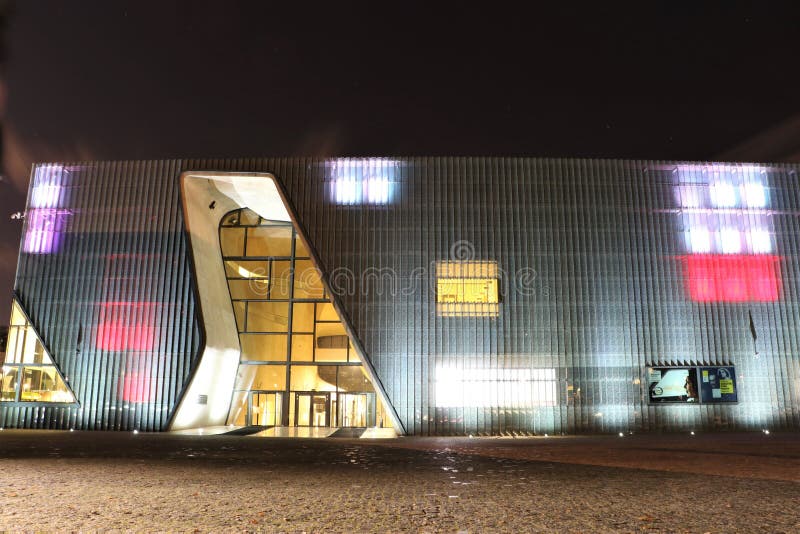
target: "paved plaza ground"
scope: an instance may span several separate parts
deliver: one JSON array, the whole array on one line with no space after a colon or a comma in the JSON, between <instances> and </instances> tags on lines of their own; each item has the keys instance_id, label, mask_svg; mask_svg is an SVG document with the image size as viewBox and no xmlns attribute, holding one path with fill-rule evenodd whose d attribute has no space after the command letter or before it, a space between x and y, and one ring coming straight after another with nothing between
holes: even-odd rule
<instances>
[{"instance_id":1,"label":"paved plaza ground","mask_svg":"<svg viewBox=\"0 0 800 534\"><path fill-rule=\"evenodd\" d=\"M391 532L795 532L800 531L800 434L689 434L507 439L433 438L401 438L389 440L260 438L249 436L190 436L138 433L23 431L0 431L0 531L30 531Z\"/></svg>"}]
</instances>

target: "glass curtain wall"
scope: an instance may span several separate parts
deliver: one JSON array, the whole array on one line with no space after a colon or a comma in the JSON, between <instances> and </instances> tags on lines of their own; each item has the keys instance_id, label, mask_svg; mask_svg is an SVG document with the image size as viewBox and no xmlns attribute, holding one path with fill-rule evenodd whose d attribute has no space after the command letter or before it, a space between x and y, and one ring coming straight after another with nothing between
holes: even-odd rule
<instances>
[{"instance_id":1,"label":"glass curtain wall","mask_svg":"<svg viewBox=\"0 0 800 534\"><path fill-rule=\"evenodd\" d=\"M371 382L364 371L340 318L324 289L319 275L304 244L290 222L264 220L248 208L227 213L220 225L221 250L241 345L241 357L228 423L234 425L349 427L390 426Z\"/></svg>"}]
</instances>

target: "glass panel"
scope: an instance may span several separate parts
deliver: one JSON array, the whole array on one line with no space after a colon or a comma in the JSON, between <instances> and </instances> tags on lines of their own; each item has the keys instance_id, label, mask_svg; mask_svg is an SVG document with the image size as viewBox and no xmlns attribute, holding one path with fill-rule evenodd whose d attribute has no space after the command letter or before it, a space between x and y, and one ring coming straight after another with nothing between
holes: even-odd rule
<instances>
[{"instance_id":1,"label":"glass panel","mask_svg":"<svg viewBox=\"0 0 800 534\"><path fill-rule=\"evenodd\" d=\"M340 319L332 303L318 303L316 311L318 321L335 321L339 323Z\"/></svg>"},{"instance_id":2,"label":"glass panel","mask_svg":"<svg viewBox=\"0 0 800 534\"><path fill-rule=\"evenodd\" d=\"M23 368L23 375L21 383L21 393L20 397L22 401L37 402L55 402L70 403L75 401L73 396L66 386L54 367L50 366L39 367L27 366Z\"/></svg>"},{"instance_id":3,"label":"glass panel","mask_svg":"<svg viewBox=\"0 0 800 534\"><path fill-rule=\"evenodd\" d=\"M244 299L266 299L268 291L268 282L265 280L230 280L229 283L231 298L235 300Z\"/></svg>"},{"instance_id":4,"label":"glass panel","mask_svg":"<svg viewBox=\"0 0 800 534\"><path fill-rule=\"evenodd\" d=\"M295 257L301 258L309 256L308 250L303 241L298 235L295 240Z\"/></svg>"},{"instance_id":5,"label":"glass panel","mask_svg":"<svg viewBox=\"0 0 800 534\"><path fill-rule=\"evenodd\" d=\"M313 335L302 335L292 334L292 348L291 357L292 361L313 361Z\"/></svg>"},{"instance_id":6,"label":"glass panel","mask_svg":"<svg viewBox=\"0 0 800 534\"><path fill-rule=\"evenodd\" d=\"M286 365L250 365L240 365L239 367L235 389L240 390L284 390L286 385Z\"/></svg>"},{"instance_id":7,"label":"glass panel","mask_svg":"<svg viewBox=\"0 0 800 534\"><path fill-rule=\"evenodd\" d=\"M245 391L241 391L239 392L234 392L228 423L238 426L246 426L247 409L247 405L246 403L249 393Z\"/></svg>"},{"instance_id":8,"label":"glass panel","mask_svg":"<svg viewBox=\"0 0 800 534\"><path fill-rule=\"evenodd\" d=\"M223 256L244 256L244 236L245 229L236 227L224 227L220 229L220 242Z\"/></svg>"},{"instance_id":9,"label":"glass panel","mask_svg":"<svg viewBox=\"0 0 800 534\"><path fill-rule=\"evenodd\" d=\"M293 306L293 315L292 330L295 332L306 332L310 333L314 331L314 303L295 303Z\"/></svg>"},{"instance_id":10,"label":"glass panel","mask_svg":"<svg viewBox=\"0 0 800 534\"><path fill-rule=\"evenodd\" d=\"M312 426L327 426L328 402L326 395L311 395L312 407L312 423L311 421Z\"/></svg>"},{"instance_id":11,"label":"glass panel","mask_svg":"<svg viewBox=\"0 0 800 534\"><path fill-rule=\"evenodd\" d=\"M316 328L316 361L333 362L347 362L347 355L349 343L349 339L346 334L344 327L341 323L317 323Z\"/></svg>"},{"instance_id":12,"label":"glass panel","mask_svg":"<svg viewBox=\"0 0 800 534\"><path fill-rule=\"evenodd\" d=\"M294 298L321 299L324 293L323 287L319 273L310 260L296 260L295 265Z\"/></svg>"},{"instance_id":13,"label":"glass panel","mask_svg":"<svg viewBox=\"0 0 800 534\"><path fill-rule=\"evenodd\" d=\"M15 325L23 326L28 324L23 312L15 300L12 304L12 312L11 316L10 325L14 326Z\"/></svg>"},{"instance_id":14,"label":"glass panel","mask_svg":"<svg viewBox=\"0 0 800 534\"><path fill-rule=\"evenodd\" d=\"M249 228L247 231L247 256L291 257L292 231L291 226L261 226L256 228Z\"/></svg>"},{"instance_id":15,"label":"glass panel","mask_svg":"<svg viewBox=\"0 0 800 534\"><path fill-rule=\"evenodd\" d=\"M281 302L250 302L248 306L248 331L253 332L284 332L288 331L288 322L289 304Z\"/></svg>"},{"instance_id":16,"label":"glass panel","mask_svg":"<svg viewBox=\"0 0 800 534\"><path fill-rule=\"evenodd\" d=\"M247 208L241 209L239 224L242 225L255 225L259 224L259 220L260 218L257 213Z\"/></svg>"},{"instance_id":17,"label":"glass panel","mask_svg":"<svg viewBox=\"0 0 800 534\"><path fill-rule=\"evenodd\" d=\"M362 366L341 366L338 370L338 387L340 391L361 392L373 392L374 388L364 371Z\"/></svg>"},{"instance_id":18,"label":"glass panel","mask_svg":"<svg viewBox=\"0 0 800 534\"><path fill-rule=\"evenodd\" d=\"M15 401L17 376L18 372L18 367L14 366L3 366L0 370L0 401Z\"/></svg>"},{"instance_id":19,"label":"glass panel","mask_svg":"<svg viewBox=\"0 0 800 534\"><path fill-rule=\"evenodd\" d=\"M254 393L251 395L250 412L250 425L267 426L274 426L280 423L281 417L281 394L277 393Z\"/></svg>"},{"instance_id":20,"label":"glass panel","mask_svg":"<svg viewBox=\"0 0 800 534\"><path fill-rule=\"evenodd\" d=\"M269 274L269 262L265 261L225 260L226 275L230 278L257 279L267 279Z\"/></svg>"},{"instance_id":21,"label":"glass panel","mask_svg":"<svg viewBox=\"0 0 800 534\"><path fill-rule=\"evenodd\" d=\"M52 364L52 362L49 357L45 353L44 349L37 337L33 328L29 326L26 329L24 346L23 363Z\"/></svg>"},{"instance_id":22,"label":"glass panel","mask_svg":"<svg viewBox=\"0 0 800 534\"><path fill-rule=\"evenodd\" d=\"M296 391L335 391L335 376L336 366L331 366L323 367L312 365L291 365L290 389Z\"/></svg>"},{"instance_id":23,"label":"glass panel","mask_svg":"<svg viewBox=\"0 0 800 534\"><path fill-rule=\"evenodd\" d=\"M441 278L437 280L437 302L446 303L498 303L498 279L465 279Z\"/></svg>"},{"instance_id":24,"label":"glass panel","mask_svg":"<svg viewBox=\"0 0 800 534\"><path fill-rule=\"evenodd\" d=\"M270 294L271 299L290 299L292 273L290 261L274 261L272 264L272 276Z\"/></svg>"},{"instance_id":25,"label":"glass panel","mask_svg":"<svg viewBox=\"0 0 800 534\"><path fill-rule=\"evenodd\" d=\"M308 395L298 395L297 398L296 426L309 426L310 422L310 411L311 397Z\"/></svg>"},{"instance_id":26,"label":"glass panel","mask_svg":"<svg viewBox=\"0 0 800 534\"><path fill-rule=\"evenodd\" d=\"M450 261L437 263L437 289L436 294L437 310L438 316L459 316L472 317L483 316L496 317L499 313L499 292L497 262L463 261Z\"/></svg>"},{"instance_id":27,"label":"glass panel","mask_svg":"<svg viewBox=\"0 0 800 534\"><path fill-rule=\"evenodd\" d=\"M367 394L339 394L340 424L344 427L367 427Z\"/></svg>"},{"instance_id":28,"label":"glass panel","mask_svg":"<svg viewBox=\"0 0 800 534\"><path fill-rule=\"evenodd\" d=\"M391 427L391 420L386 412L382 403L379 399L376 398L376 419L375 424L379 427Z\"/></svg>"},{"instance_id":29,"label":"glass panel","mask_svg":"<svg viewBox=\"0 0 800 534\"><path fill-rule=\"evenodd\" d=\"M238 331L241 332L245 330L245 309L246 303L239 301L232 302L235 315L236 319L237 327Z\"/></svg>"},{"instance_id":30,"label":"glass panel","mask_svg":"<svg viewBox=\"0 0 800 534\"><path fill-rule=\"evenodd\" d=\"M278 334L241 334L240 339L242 348L241 361L285 361L287 353L287 336Z\"/></svg>"},{"instance_id":31,"label":"glass panel","mask_svg":"<svg viewBox=\"0 0 800 534\"><path fill-rule=\"evenodd\" d=\"M24 334L25 329L20 327L12 327L9 328L6 352L5 357L5 363L18 363L22 361Z\"/></svg>"}]
</instances>

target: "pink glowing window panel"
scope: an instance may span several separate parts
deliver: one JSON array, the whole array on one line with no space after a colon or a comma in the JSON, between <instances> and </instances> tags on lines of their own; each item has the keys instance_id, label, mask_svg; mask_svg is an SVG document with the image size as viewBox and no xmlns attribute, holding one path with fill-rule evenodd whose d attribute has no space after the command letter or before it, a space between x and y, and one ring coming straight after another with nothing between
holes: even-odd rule
<instances>
[{"instance_id":1,"label":"pink glowing window panel","mask_svg":"<svg viewBox=\"0 0 800 534\"><path fill-rule=\"evenodd\" d=\"M154 326L156 303L115 302L101 303L101 320L97 330L96 345L99 349L113 352L132 351L152 351L156 345L158 329Z\"/></svg>"},{"instance_id":2,"label":"pink glowing window panel","mask_svg":"<svg viewBox=\"0 0 800 534\"><path fill-rule=\"evenodd\" d=\"M686 264L687 282L691 300L703 302L768 302L778 300L780 285L779 267L780 257L772 255L688 255L683 258Z\"/></svg>"},{"instance_id":3,"label":"pink glowing window panel","mask_svg":"<svg viewBox=\"0 0 800 534\"><path fill-rule=\"evenodd\" d=\"M134 403L141 403L150 402L152 398L151 377L149 374L134 371L125 374L120 385L120 396L123 401Z\"/></svg>"}]
</instances>

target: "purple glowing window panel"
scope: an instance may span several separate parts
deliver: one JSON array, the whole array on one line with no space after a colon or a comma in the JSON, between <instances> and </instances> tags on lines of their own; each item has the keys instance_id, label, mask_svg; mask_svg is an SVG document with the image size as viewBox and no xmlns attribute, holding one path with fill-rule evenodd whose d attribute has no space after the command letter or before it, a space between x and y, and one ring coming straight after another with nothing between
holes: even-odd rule
<instances>
[{"instance_id":1,"label":"purple glowing window panel","mask_svg":"<svg viewBox=\"0 0 800 534\"><path fill-rule=\"evenodd\" d=\"M44 165L37 168L34 175L33 185L31 189L30 207L39 209L56 208L62 207L64 187L64 179L65 171L62 165Z\"/></svg>"},{"instance_id":2,"label":"purple glowing window panel","mask_svg":"<svg viewBox=\"0 0 800 534\"><path fill-rule=\"evenodd\" d=\"M330 193L332 202L341 205L358 205L362 204L385 205L392 201L398 166L397 161L375 158L369 159L338 159L327 163L327 178L330 182Z\"/></svg>"},{"instance_id":3,"label":"purple glowing window panel","mask_svg":"<svg viewBox=\"0 0 800 534\"><path fill-rule=\"evenodd\" d=\"M26 216L26 229L23 242L23 251L32 254L48 254L57 251L60 244L66 214L65 210L47 209L30 209Z\"/></svg>"}]
</instances>

